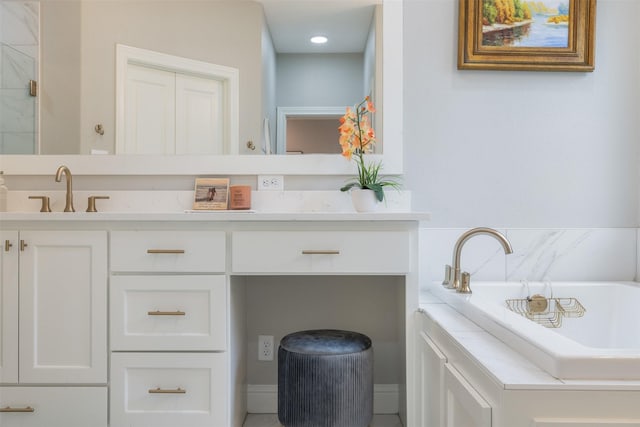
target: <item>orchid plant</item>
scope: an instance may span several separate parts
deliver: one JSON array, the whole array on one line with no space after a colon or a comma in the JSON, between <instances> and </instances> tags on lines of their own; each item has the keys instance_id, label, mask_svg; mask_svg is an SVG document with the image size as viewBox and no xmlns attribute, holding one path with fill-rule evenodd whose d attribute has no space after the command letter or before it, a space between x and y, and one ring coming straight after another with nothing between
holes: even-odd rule
<instances>
[{"instance_id":1,"label":"orchid plant","mask_svg":"<svg viewBox=\"0 0 640 427\"><path fill-rule=\"evenodd\" d=\"M384 187L389 186L397 189L400 185L395 181L388 179L383 179L379 174L382 167L382 162L366 164L364 157L366 153L372 153L376 140L375 132L371 125L369 115L377 110L368 96L354 107L347 107L345 115L340 118L340 125L338 129L340 134L339 143L342 149L342 155L349 160L355 159L358 170L358 178L339 189L346 192L354 187L373 190L377 200L381 202L384 198Z\"/></svg>"}]
</instances>

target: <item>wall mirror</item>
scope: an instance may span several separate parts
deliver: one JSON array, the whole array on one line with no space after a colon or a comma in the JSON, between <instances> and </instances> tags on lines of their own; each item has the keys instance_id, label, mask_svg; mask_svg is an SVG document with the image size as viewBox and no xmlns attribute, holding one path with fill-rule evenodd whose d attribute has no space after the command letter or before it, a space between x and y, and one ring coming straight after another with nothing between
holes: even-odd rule
<instances>
[{"instance_id":1,"label":"wall mirror","mask_svg":"<svg viewBox=\"0 0 640 427\"><path fill-rule=\"evenodd\" d=\"M112 1L94 0L61 2L44 0L38 6L41 22L41 78L38 95L39 113L33 113L38 122L43 155L0 155L0 167L8 174L50 174L60 162L68 164L76 174L110 175L183 174L255 174L260 173L338 175L353 173L354 167L338 154L285 155L277 147L277 105L274 83L278 69L276 54L283 57L282 63L299 63L302 56L311 56L316 53L283 50L276 52L279 25L292 22L296 9L287 0L237 1ZM165 53L233 67L240 70L238 146L219 155L115 155L115 41ZM372 0L329 1L299 0L293 2L309 13L317 9L311 5L320 5L320 9L329 10L333 4L350 5L374 25L377 47L371 58L375 66L361 67L361 78L348 86L359 87L353 100L321 100L320 106L345 106L355 103L366 93L372 93L381 113L374 124L381 141L379 153L371 160L384 160L384 171L391 174L402 174L402 1L385 0L376 6ZM167 22L150 24L144 20L150 6L154 9L154 16L166 16ZM308 107L304 97L285 101L286 107ZM302 79L306 73L295 73L294 65L285 67L292 76ZM316 90L321 86L316 77L304 86ZM145 27L158 25L164 30L146 33ZM223 25L211 25L212 10ZM346 23L335 19L337 27L349 27ZM202 40L206 40L206 54L202 53ZM47 84L47 78L56 80L57 84ZM379 10L377 19L372 7ZM126 4L127 14L121 10Z\"/></svg>"}]
</instances>

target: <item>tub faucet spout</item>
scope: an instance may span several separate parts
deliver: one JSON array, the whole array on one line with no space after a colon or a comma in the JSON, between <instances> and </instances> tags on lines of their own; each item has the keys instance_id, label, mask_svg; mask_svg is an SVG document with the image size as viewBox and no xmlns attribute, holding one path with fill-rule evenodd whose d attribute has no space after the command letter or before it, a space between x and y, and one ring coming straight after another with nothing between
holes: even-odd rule
<instances>
[{"instance_id":1,"label":"tub faucet spout","mask_svg":"<svg viewBox=\"0 0 640 427\"><path fill-rule=\"evenodd\" d=\"M71 172L67 166L61 165L57 170L55 178L55 182L61 182L63 172L66 179L66 204L63 212L75 212L73 204L72 181L72 176Z\"/></svg>"},{"instance_id":2,"label":"tub faucet spout","mask_svg":"<svg viewBox=\"0 0 640 427\"><path fill-rule=\"evenodd\" d=\"M477 235L486 235L491 236L500 242L504 250L505 254L509 254L513 253L512 246L505 236L496 230L484 227L479 227L467 231L460 236L454 247L452 265L453 274L453 279L451 280L450 287L455 289L461 293L472 293L471 289L469 285L470 280L469 279L461 281L461 276L466 273L461 273L460 260L461 262L461 252L464 245L469 239Z\"/></svg>"}]
</instances>

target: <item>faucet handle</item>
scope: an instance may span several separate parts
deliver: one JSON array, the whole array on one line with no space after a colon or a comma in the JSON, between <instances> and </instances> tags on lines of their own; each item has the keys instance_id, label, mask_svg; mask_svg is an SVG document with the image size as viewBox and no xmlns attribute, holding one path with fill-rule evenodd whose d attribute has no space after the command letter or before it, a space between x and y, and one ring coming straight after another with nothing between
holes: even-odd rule
<instances>
[{"instance_id":1,"label":"faucet handle","mask_svg":"<svg viewBox=\"0 0 640 427\"><path fill-rule=\"evenodd\" d=\"M30 196L27 198L32 199L40 199L41 201L41 207L40 212L52 212L50 206L50 198L47 196Z\"/></svg>"},{"instance_id":2,"label":"faucet handle","mask_svg":"<svg viewBox=\"0 0 640 427\"><path fill-rule=\"evenodd\" d=\"M457 290L457 292L462 293L469 294L473 293L470 287L470 274L467 272L462 272L461 277L461 282L460 286Z\"/></svg>"},{"instance_id":3,"label":"faucet handle","mask_svg":"<svg viewBox=\"0 0 640 427\"><path fill-rule=\"evenodd\" d=\"M442 286L446 288L451 288L451 281L452 269L451 265L446 264L448 265L445 265L445 274L444 279L442 283Z\"/></svg>"},{"instance_id":4,"label":"faucet handle","mask_svg":"<svg viewBox=\"0 0 640 427\"><path fill-rule=\"evenodd\" d=\"M95 199L108 199L111 197L107 196L89 196L88 199L88 206L86 212L97 212Z\"/></svg>"}]
</instances>

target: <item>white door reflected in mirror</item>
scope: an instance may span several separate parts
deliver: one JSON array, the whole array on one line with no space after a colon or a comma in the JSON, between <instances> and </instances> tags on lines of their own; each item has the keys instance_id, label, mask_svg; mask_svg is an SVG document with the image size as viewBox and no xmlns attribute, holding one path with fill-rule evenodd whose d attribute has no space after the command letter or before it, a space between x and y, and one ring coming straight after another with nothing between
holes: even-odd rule
<instances>
[{"instance_id":1,"label":"white door reflected in mirror","mask_svg":"<svg viewBox=\"0 0 640 427\"><path fill-rule=\"evenodd\" d=\"M144 154L167 155L180 154L205 155L237 154L238 98L238 69L231 68L118 44L117 48L116 99L116 154Z\"/></svg>"}]
</instances>

